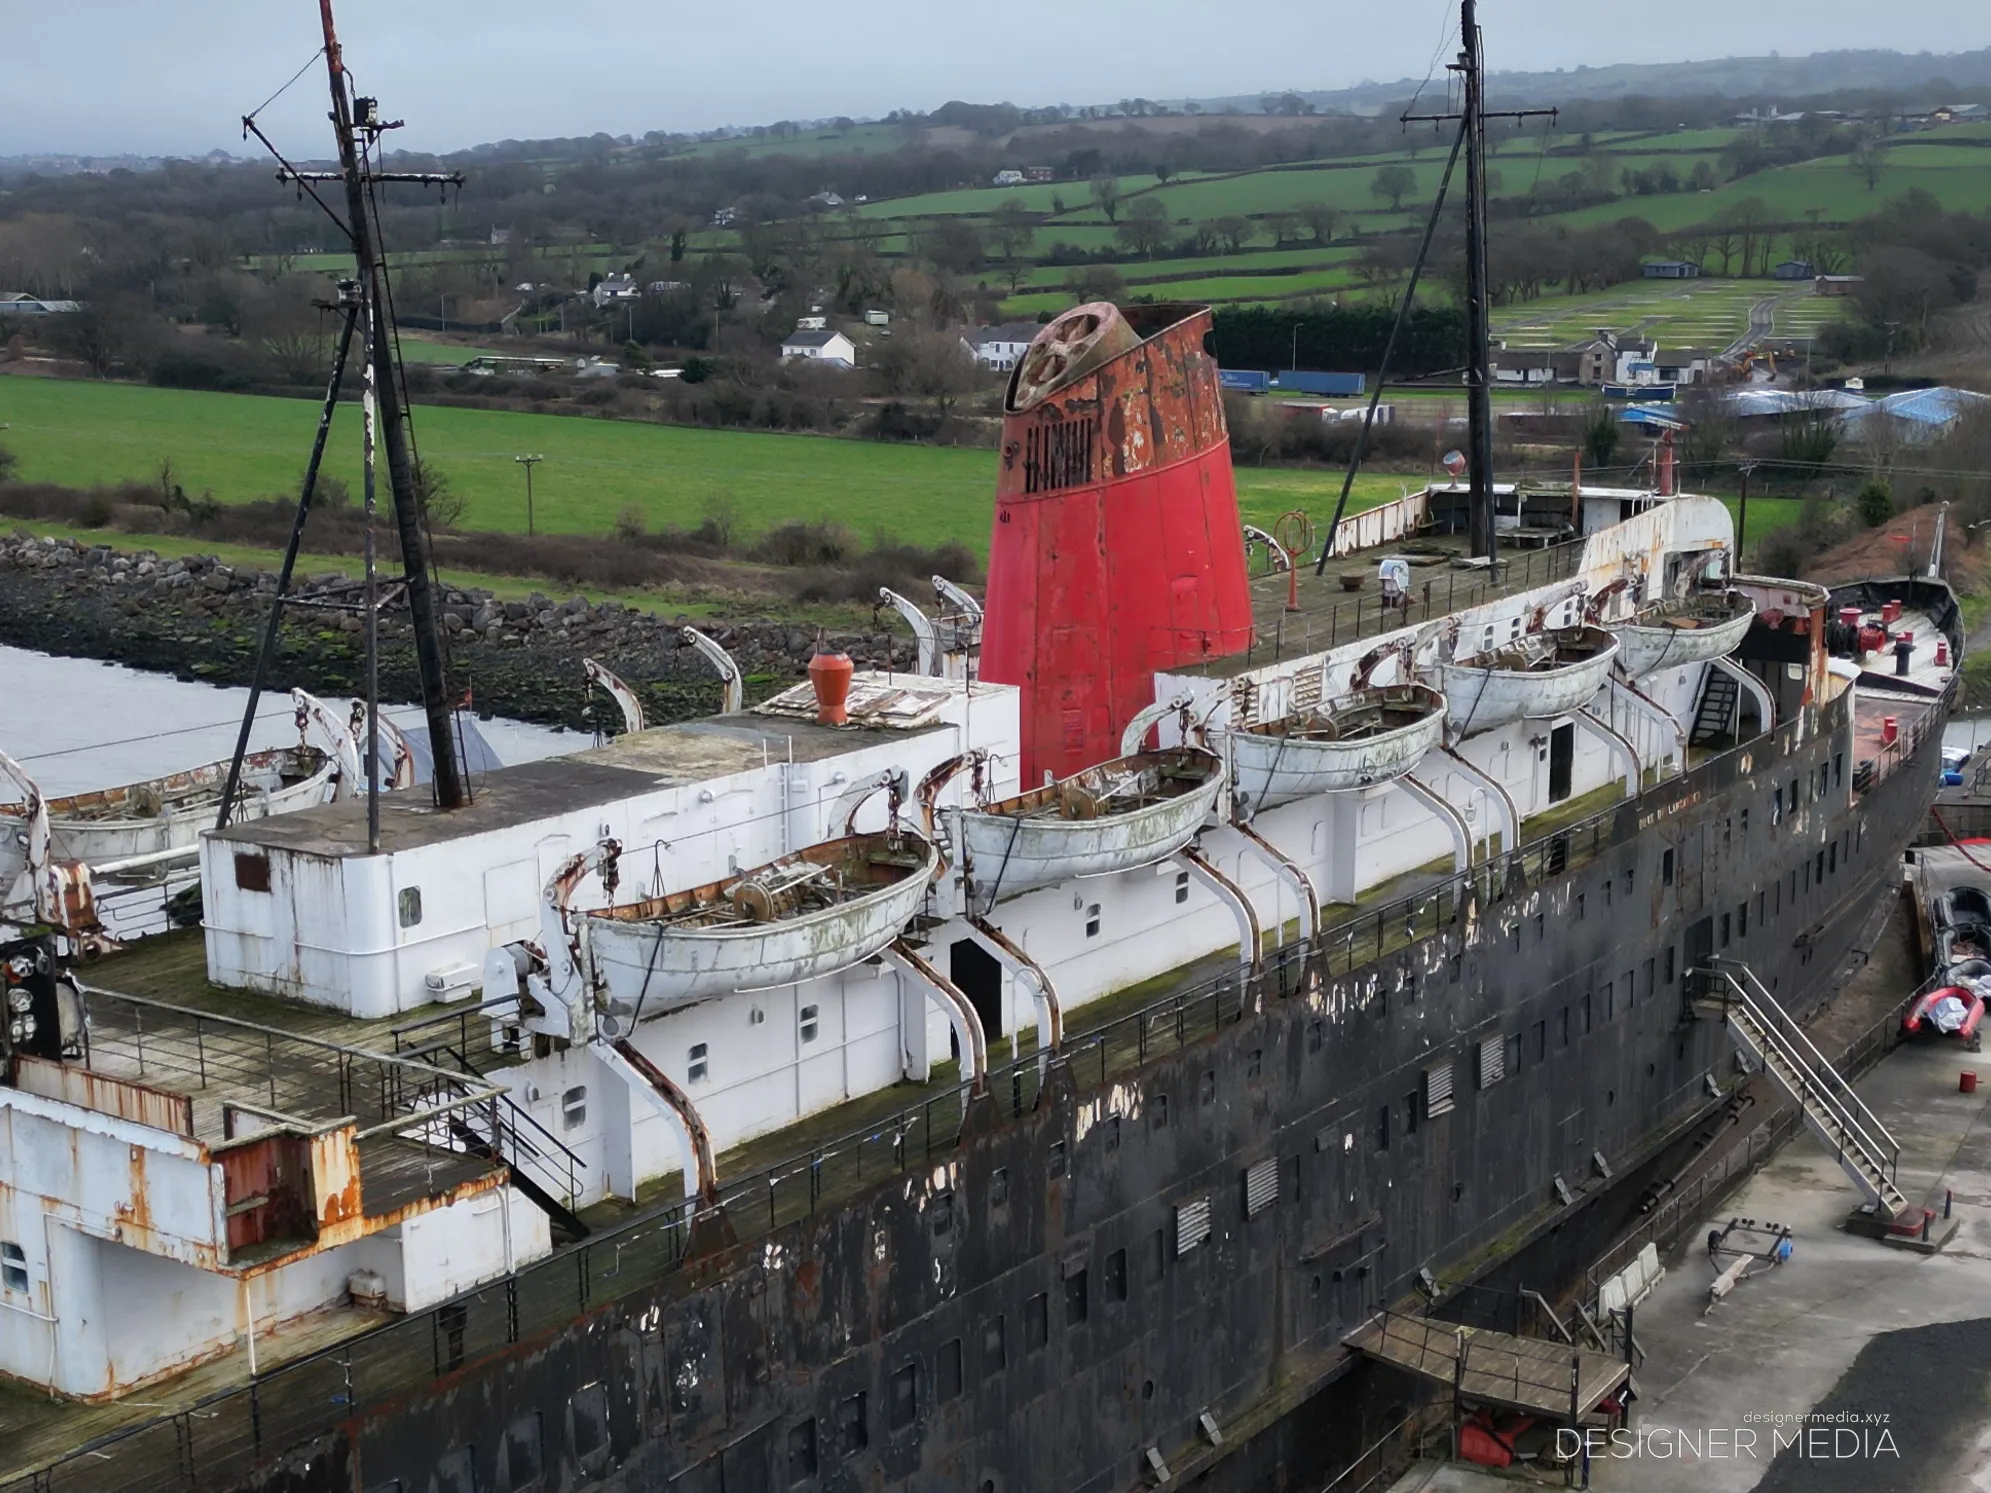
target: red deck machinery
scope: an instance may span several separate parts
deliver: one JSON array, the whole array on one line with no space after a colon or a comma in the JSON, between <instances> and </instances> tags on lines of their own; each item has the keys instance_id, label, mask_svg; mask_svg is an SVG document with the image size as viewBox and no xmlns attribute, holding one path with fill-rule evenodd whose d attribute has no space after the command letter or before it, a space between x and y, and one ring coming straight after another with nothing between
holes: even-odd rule
<instances>
[{"instance_id":1,"label":"red deck machinery","mask_svg":"<svg viewBox=\"0 0 1991 1493\"><path fill-rule=\"evenodd\" d=\"M1136 712L1153 701L1154 672L1245 650L1252 640L1251 596L1215 357L1207 347L1212 317L1207 307L1091 304L1074 308L1045 326L1019 362L1008 390L990 559L981 675L1023 688L1021 781L1028 786L1118 756L1120 731Z\"/></svg>"}]
</instances>

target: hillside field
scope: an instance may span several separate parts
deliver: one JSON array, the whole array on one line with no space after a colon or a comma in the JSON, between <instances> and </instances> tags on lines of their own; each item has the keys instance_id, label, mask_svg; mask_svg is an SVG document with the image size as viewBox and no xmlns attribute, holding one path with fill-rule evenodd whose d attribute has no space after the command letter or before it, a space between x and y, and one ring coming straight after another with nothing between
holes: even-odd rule
<instances>
[{"instance_id":1,"label":"hillside field","mask_svg":"<svg viewBox=\"0 0 1991 1493\"><path fill-rule=\"evenodd\" d=\"M524 481L514 455L543 454L534 476L535 525L542 532L608 535L619 513L634 504L651 527L693 527L718 504L728 506L741 533L752 535L791 520L840 521L858 536L929 545L958 541L986 554L992 518L996 455L992 450L888 444L830 437L705 430L659 424L423 406L415 411L419 449L467 499L462 527L517 532L526 530ZM208 489L224 503L295 494L316 425L313 401L26 377L0 377L0 440L18 456L20 479L76 485L156 479L162 462L171 460L175 480L192 496ZM1265 526L1298 506L1324 521L1340 489L1340 471L1238 468L1242 516ZM361 487L357 409L347 406L337 418L326 469L346 481L357 499ZM1373 506L1422 478L1365 472L1357 481L1354 507Z\"/></svg>"}]
</instances>

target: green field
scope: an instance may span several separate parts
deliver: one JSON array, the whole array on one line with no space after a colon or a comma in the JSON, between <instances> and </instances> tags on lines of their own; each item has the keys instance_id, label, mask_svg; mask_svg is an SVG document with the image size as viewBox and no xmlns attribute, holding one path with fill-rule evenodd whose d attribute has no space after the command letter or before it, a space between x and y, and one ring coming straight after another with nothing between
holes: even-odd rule
<instances>
[{"instance_id":1,"label":"green field","mask_svg":"<svg viewBox=\"0 0 1991 1493\"><path fill-rule=\"evenodd\" d=\"M1805 285L1791 286L1782 282L1705 277L1692 280L1642 280L1581 296L1548 296L1499 308L1493 318L1493 332L1513 349L1553 349L1586 340L1601 327L1652 334L1667 349L1690 347L1718 351L1747 331L1751 306L1772 296L1789 295L1793 300L1820 301Z\"/></svg>"},{"instance_id":2,"label":"green field","mask_svg":"<svg viewBox=\"0 0 1991 1493\"><path fill-rule=\"evenodd\" d=\"M607 534L621 511L634 504L651 527L696 525L717 503L729 506L742 533L753 534L790 520L837 521L866 541L876 537L926 545L958 541L985 553L992 519L996 457L990 450L873 443L839 438L692 429L664 424L420 406L415 413L420 450L468 500L462 527L518 532L526 528L524 485L515 454L543 454L534 478L535 524L542 533ZM0 376L0 439L19 457L21 480L79 485L154 478L164 460L190 495L209 490L224 503L294 494L317 419L313 402L78 381ZM1325 517L1339 491L1339 472L1240 468L1237 481L1244 517L1265 524L1295 506ZM340 411L326 468L359 491L358 417L349 406ZM1357 485L1358 507L1394 498L1408 478L1365 473Z\"/></svg>"}]
</instances>

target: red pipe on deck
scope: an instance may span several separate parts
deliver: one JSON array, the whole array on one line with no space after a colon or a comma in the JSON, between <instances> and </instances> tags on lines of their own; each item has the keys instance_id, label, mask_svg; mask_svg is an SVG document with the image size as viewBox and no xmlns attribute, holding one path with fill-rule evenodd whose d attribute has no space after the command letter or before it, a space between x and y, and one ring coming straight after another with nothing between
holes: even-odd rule
<instances>
[{"instance_id":1,"label":"red pipe on deck","mask_svg":"<svg viewBox=\"0 0 1991 1493\"><path fill-rule=\"evenodd\" d=\"M1215 356L1205 347L1212 321L1208 308L1090 304L1066 313L1041 330L1012 376L1006 407L988 579L981 676L1023 689L1021 782L1034 786L1047 772L1061 777L1116 756L1121 730L1137 711L1154 701L1153 675L1160 670L1244 651L1252 640L1251 599Z\"/></svg>"}]
</instances>

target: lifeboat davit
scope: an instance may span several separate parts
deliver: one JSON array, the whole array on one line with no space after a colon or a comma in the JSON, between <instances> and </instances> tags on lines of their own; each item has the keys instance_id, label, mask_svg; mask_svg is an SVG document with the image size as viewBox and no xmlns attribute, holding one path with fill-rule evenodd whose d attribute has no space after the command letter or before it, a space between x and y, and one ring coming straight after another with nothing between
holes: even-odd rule
<instances>
[{"instance_id":1,"label":"lifeboat davit","mask_svg":"<svg viewBox=\"0 0 1991 1493\"><path fill-rule=\"evenodd\" d=\"M1450 718L1461 735L1529 718L1547 718L1581 709L1605 684L1620 648L1617 639L1601 628L1585 625L1529 633L1502 647L1428 666L1448 703Z\"/></svg>"},{"instance_id":2,"label":"lifeboat davit","mask_svg":"<svg viewBox=\"0 0 1991 1493\"><path fill-rule=\"evenodd\" d=\"M1397 684L1359 689L1311 709L1225 733L1241 813L1248 815L1318 793L1351 790L1394 779L1414 769L1428 750L1442 742L1448 704L1441 692L1421 684Z\"/></svg>"},{"instance_id":3,"label":"lifeboat davit","mask_svg":"<svg viewBox=\"0 0 1991 1493\"><path fill-rule=\"evenodd\" d=\"M1222 760L1210 751L1184 747L1138 753L1117 758L1040 788L961 814L963 845L971 870L971 897L982 911L1011 896L1078 877L1102 875L1151 865L1181 851L1201 827L1226 784Z\"/></svg>"},{"instance_id":4,"label":"lifeboat davit","mask_svg":"<svg viewBox=\"0 0 1991 1493\"><path fill-rule=\"evenodd\" d=\"M867 960L887 948L914 916L941 866L938 848L923 837L900 830L859 834L815 845L756 869L696 888L581 915L593 965L611 999L631 1006L635 1019L736 992L781 986L818 978Z\"/></svg>"},{"instance_id":5,"label":"lifeboat davit","mask_svg":"<svg viewBox=\"0 0 1991 1493\"><path fill-rule=\"evenodd\" d=\"M224 760L142 782L45 800L54 856L94 866L197 845L202 832L214 824L230 763ZM246 754L231 818L236 823L318 805L330 798L337 762L313 747L293 746ZM11 882L24 868L26 851L18 832L0 833L0 888ZM0 814L20 822L26 810L21 803L0 804Z\"/></svg>"},{"instance_id":6,"label":"lifeboat davit","mask_svg":"<svg viewBox=\"0 0 1991 1493\"><path fill-rule=\"evenodd\" d=\"M1630 621L1612 628L1620 644L1618 666L1627 678L1636 680L1662 668L1689 665L1729 655L1742 640L1755 616L1755 603L1741 592L1730 590L1663 601L1640 610Z\"/></svg>"}]
</instances>

